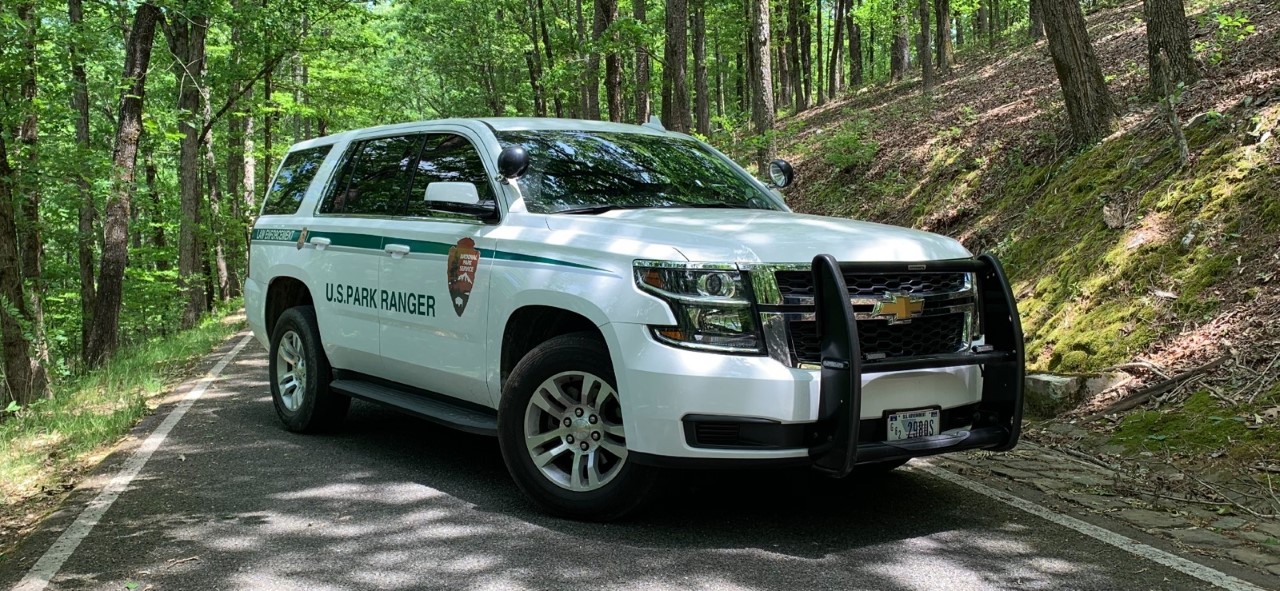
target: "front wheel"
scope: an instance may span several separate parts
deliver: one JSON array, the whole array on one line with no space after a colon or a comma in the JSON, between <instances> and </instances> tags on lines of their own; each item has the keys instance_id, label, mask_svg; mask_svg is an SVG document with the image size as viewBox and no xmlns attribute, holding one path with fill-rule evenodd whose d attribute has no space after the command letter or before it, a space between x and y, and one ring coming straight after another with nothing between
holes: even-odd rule
<instances>
[{"instance_id":1,"label":"front wheel","mask_svg":"<svg viewBox=\"0 0 1280 591\"><path fill-rule=\"evenodd\" d=\"M506 383L499 411L499 442L507 468L520 489L544 510L570 518L600 521L617 519L641 507L653 492L657 478L654 469L629 462L622 408L612 366L602 341L585 333L555 337L536 347L517 364Z\"/></svg>"}]
</instances>

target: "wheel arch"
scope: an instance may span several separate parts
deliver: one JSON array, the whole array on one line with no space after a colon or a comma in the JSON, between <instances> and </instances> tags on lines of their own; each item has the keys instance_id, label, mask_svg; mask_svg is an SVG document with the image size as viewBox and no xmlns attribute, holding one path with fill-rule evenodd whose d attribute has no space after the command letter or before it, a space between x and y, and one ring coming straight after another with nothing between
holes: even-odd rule
<instances>
[{"instance_id":1,"label":"wheel arch","mask_svg":"<svg viewBox=\"0 0 1280 591\"><path fill-rule=\"evenodd\" d=\"M307 284L301 279L288 275L278 275L270 280L266 292L264 304L264 327L267 335L271 335L276 322L284 311L295 306L314 305L314 299Z\"/></svg>"},{"instance_id":2,"label":"wheel arch","mask_svg":"<svg viewBox=\"0 0 1280 591\"><path fill-rule=\"evenodd\" d=\"M601 343L605 345L605 339L598 325L586 316L574 310L542 304L529 304L515 309L508 317L502 334L499 370L499 385L503 387L514 366L537 345L557 336L581 332L593 334L600 338Z\"/></svg>"}]
</instances>

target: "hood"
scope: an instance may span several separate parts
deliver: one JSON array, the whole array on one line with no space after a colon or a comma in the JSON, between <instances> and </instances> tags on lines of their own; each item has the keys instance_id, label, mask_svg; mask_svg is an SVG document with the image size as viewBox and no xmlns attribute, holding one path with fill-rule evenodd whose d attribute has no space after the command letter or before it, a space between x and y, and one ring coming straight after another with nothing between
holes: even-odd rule
<instances>
[{"instance_id":1,"label":"hood","mask_svg":"<svg viewBox=\"0 0 1280 591\"><path fill-rule=\"evenodd\" d=\"M653 209L616 210L597 215L547 215L547 224L550 230L633 240L647 244L664 244L676 248L692 262L809 263L816 254L830 254L840 261L914 261L962 258L972 256L957 240L918 230L861 221L764 210L666 208Z\"/></svg>"}]
</instances>

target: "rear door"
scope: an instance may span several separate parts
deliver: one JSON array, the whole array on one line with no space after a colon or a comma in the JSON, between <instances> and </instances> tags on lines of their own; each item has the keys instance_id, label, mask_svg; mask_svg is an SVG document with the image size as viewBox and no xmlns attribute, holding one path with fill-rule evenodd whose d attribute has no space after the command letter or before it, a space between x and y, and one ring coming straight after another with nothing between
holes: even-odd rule
<instances>
[{"instance_id":1,"label":"rear door","mask_svg":"<svg viewBox=\"0 0 1280 591\"><path fill-rule=\"evenodd\" d=\"M386 377L395 381L484 405L491 404L486 383L487 352L486 347L490 279L495 240L491 235L499 228L492 221L447 203L426 201L428 186L440 182L462 182L474 184L482 204L495 204L496 188L475 146L463 129L427 134L420 157L414 162L404 215L389 223L386 229L385 246L397 250L382 259L382 286L390 301L382 316L381 347Z\"/></svg>"},{"instance_id":2,"label":"rear door","mask_svg":"<svg viewBox=\"0 0 1280 591\"><path fill-rule=\"evenodd\" d=\"M304 230L306 244L316 251L310 274L320 284L311 286L326 352L333 366L374 375L382 375L379 326L383 300L380 279L381 261L385 256L383 235L389 220L400 214L410 179L410 164L417 155L424 137L419 134L358 139L351 144L339 171L320 204L311 227Z\"/></svg>"}]
</instances>

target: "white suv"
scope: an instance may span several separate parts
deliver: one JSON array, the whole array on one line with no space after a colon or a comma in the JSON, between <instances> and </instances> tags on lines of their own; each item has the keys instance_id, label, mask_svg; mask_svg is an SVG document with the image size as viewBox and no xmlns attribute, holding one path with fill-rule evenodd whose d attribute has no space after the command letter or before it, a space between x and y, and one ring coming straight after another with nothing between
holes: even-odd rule
<instances>
[{"instance_id":1,"label":"white suv","mask_svg":"<svg viewBox=\"0 0 1280 591\"><path fill-rule=\"evenodd\" d=\"M578 519L610 519L626 514L648 498L661 468L807 465L841 478L857 468L891 469L914 457L966 449L1010 450L1018 440L1022 406L1023 342L1015 303L999 263L989 255L974 257L954 239L904 228L791 213L778 194L705 143L654 124L642 126L549 119L473 119L423 122L353 131L300 143L283 159L253 231L246 304L253 333L268 347L274 408L289 430L311 432L335 427L354 396L466 431L497 436L509 471L522 490L543 509ZM791 166L776 160L769 170L777 187L791 183Z\"/></svg>"}]
</instances>

